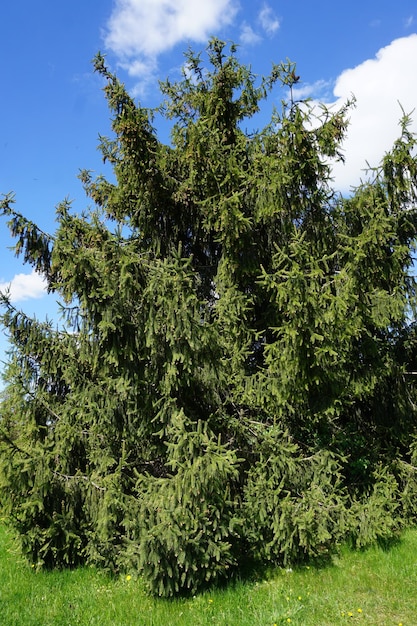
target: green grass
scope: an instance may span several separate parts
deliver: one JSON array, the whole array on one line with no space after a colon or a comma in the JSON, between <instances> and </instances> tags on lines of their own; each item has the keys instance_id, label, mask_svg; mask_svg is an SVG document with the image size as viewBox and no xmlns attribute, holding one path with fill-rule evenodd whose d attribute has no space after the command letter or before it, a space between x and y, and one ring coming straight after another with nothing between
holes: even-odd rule
<instances>
[{"instance_id":1,"label":"green grass","mask_svg":"<svg viewBox=\"0 0 417 626\"><path fill-rule=\"evenodd\" d=\"M355 624L378 626L416 626L417 619L417 529L405 531L399 542L385 550L377 546L364 552L353 552L344 548L339 556L324 568L306 567L293 570L277 569L258 581L232 583L228 588L203 593L193 598L168 601L151 598L145 594L141 580L132 575L128 581L125 577L113 579L91 568L57 572L35 572L19 557L10 532L0 524L0 626L69 626L73 625L128 626L201 626L205 625L244 626L269 626L287 624L294 626L333 626Z\"/></svg>"}]
</instances>

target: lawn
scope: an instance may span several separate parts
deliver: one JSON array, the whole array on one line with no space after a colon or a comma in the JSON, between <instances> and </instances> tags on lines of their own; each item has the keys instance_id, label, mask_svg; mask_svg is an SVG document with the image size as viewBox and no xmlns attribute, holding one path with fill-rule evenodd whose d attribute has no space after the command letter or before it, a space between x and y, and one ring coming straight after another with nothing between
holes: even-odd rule
<instances>
[{"instance_id":1,"label":"lawn","mask_svg":"<svg viewBox=\"0 0 417 626\"><path fill-rule=\"evenodd\" d=\"M227 588L206 592L189 599L161 600L146 596L141 579L136 577L135 573L114 579L92 568L82 568L72 571L50 572L37 572L26 564L19 555L11 533L0 524L0 626L69 626L73 625L128 626L201 626L211 624L229 626L270 626L286 624L305 626L371 625L378 626L417 626L417 529L405 531L400 540L388 549L374 547L363 552L354 552L346 548L326 566L319 568L313 566L290 569L275 569L257 580L231 583Z\"/></svg>"}]
</instances>

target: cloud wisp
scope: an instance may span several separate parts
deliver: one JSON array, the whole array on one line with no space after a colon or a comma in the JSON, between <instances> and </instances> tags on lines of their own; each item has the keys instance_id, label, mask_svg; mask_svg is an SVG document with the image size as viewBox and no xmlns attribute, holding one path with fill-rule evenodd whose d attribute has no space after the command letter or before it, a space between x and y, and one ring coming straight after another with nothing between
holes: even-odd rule
<instances>
[{"instance_id":1,"label":"cloud wisp","mask_svg":"<svg viewBox=\"0 0 417 626\"><path fill-rule=\"evenodd\" d=\"M265 33L269 37L274 36L280 26L280 22L270 5L264 4L259 12L257 16L256 23L257 27L255 28L246 22L246 21L242 23L240 31L240 42L245 45L255 45L261 42L264 38Z\"/></svg>"},{"instance_id":2,"label":"cloud wisp","mask_svg":"<svg viewBox=\"0 0 417 626\"><path fill-rule=\"evenodd\" d=\"M260 42L262 38L252 27L252 26L244 22L241 27L240 38L240 42L245 45L255 45Z\"/></svg>"},{"instance_id":3,"label":"cloud wisp","mask_svg":"<svg viewBox=\"0 0 417 626\"><path fill-rule=\"evenodd\" d=\"M273 10L268 4L264 4L259 14L258 19L261 26L264 31L270 36L274 35L280 26L280 22Z\"/></svg>"},{"instance_id":4,"label":"cloud wisp","mask_svg":"<svg viewBox=\"0 0 417 626\"><path fill-rule=\"evenodd\" d=\"M314 99L316 101L326 102L333 99L333 91L334 83L331 81L327 81L320 79L313 83L307 83L298 85L292 89L292 97L296 100ZM290 97L290 90L288 90L288 97Z\"/></svg>"},{"instance_id":5,"label":"cloud wisp","mask_svg":"<svg viewBox=\"0 0 417 626\"><path fill-rule=\"evenodd\" d=\"M4 294L8 294L12 303L41 298L46 295L46 280L33 269L30 274L20 273L14 276L11 281L6 282L4 281L0 283L0 291Z\"/></svg>"}]
</instances>

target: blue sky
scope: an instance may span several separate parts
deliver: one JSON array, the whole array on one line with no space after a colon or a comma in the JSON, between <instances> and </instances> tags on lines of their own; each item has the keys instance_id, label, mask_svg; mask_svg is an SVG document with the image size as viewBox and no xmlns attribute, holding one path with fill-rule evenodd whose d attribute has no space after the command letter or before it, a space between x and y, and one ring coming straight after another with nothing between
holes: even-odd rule
<instances>
[{"instance_id":1,"label":"blue sky","mask_svg":"<svg viewBox=\"0 0 417 626\"><path fill-rule=\"evenodd\" d=\"M295 62L301 78L299 94L339 106L354 93L358 106L352 111L350 132L345 145L346 165L335 169L335 183L343 192L359 182L366 160L375 165L398 134L399 101L408 113L417 107L417 6L415 0L353 0L349 2L285 0L95 0L51 1L16 0L2 3L0 14L2 29L0 56L2 83L0 102L0 194L15 192L17 209L50 233L55 229L55 206L67 196L73 200L74 211L89 206L76 175L83 168L105 173L97 147L99 134L109 133L109 115L101 89L103 85L99 77L93 74L91 60L98 50L107 55L108 64L126 84L131 93L147 107L159 104L158 79L179 78L184 51L191 45L195 50L202 50L211 34L238 43L240 58L258 74L267 74L272 64L288 58ZM10 286L14 305L42 319L56 314L55 298L45 294L41 277L33 274L8 248L13 245L4 218L0 218L0 290ZM0 361L6 346L5 335L0 332ZM285 94L276 91L270 101L278 103Z\"/></svg>"}]
</instances>

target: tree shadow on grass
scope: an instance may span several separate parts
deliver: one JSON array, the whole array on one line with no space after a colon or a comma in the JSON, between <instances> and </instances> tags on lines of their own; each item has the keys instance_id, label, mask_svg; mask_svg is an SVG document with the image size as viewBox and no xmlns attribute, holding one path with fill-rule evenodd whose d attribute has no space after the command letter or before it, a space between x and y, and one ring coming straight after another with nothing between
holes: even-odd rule
<instances>
[{"instance_id":1,"label":"tree shadow on grass","mask_svg":"<svg viewBox=\"0 0 417 626\"><path fill-rule=\"evenodd\" d=\"M399 546L402 542L402 538L401 534L397 534L391 537L380 538L374 543L362 548L356 548L348 541L332 550L325 550L320 554L314 557L306 558L286 564L277 562L273 563L266 563L254 558L248 556L241 559L238 566L225 577L221 578L213 584L209 584L199 589L198 593L202 593L214 590L226 590L231 589L240 584L253 584L273 579L279 574L291 572L304 572L314 570L318 571L335 567L337 559L345 548L352 552L364 553L376 547L380 549L384 552L389 552Z\"/></svg>"}]
</instances>

